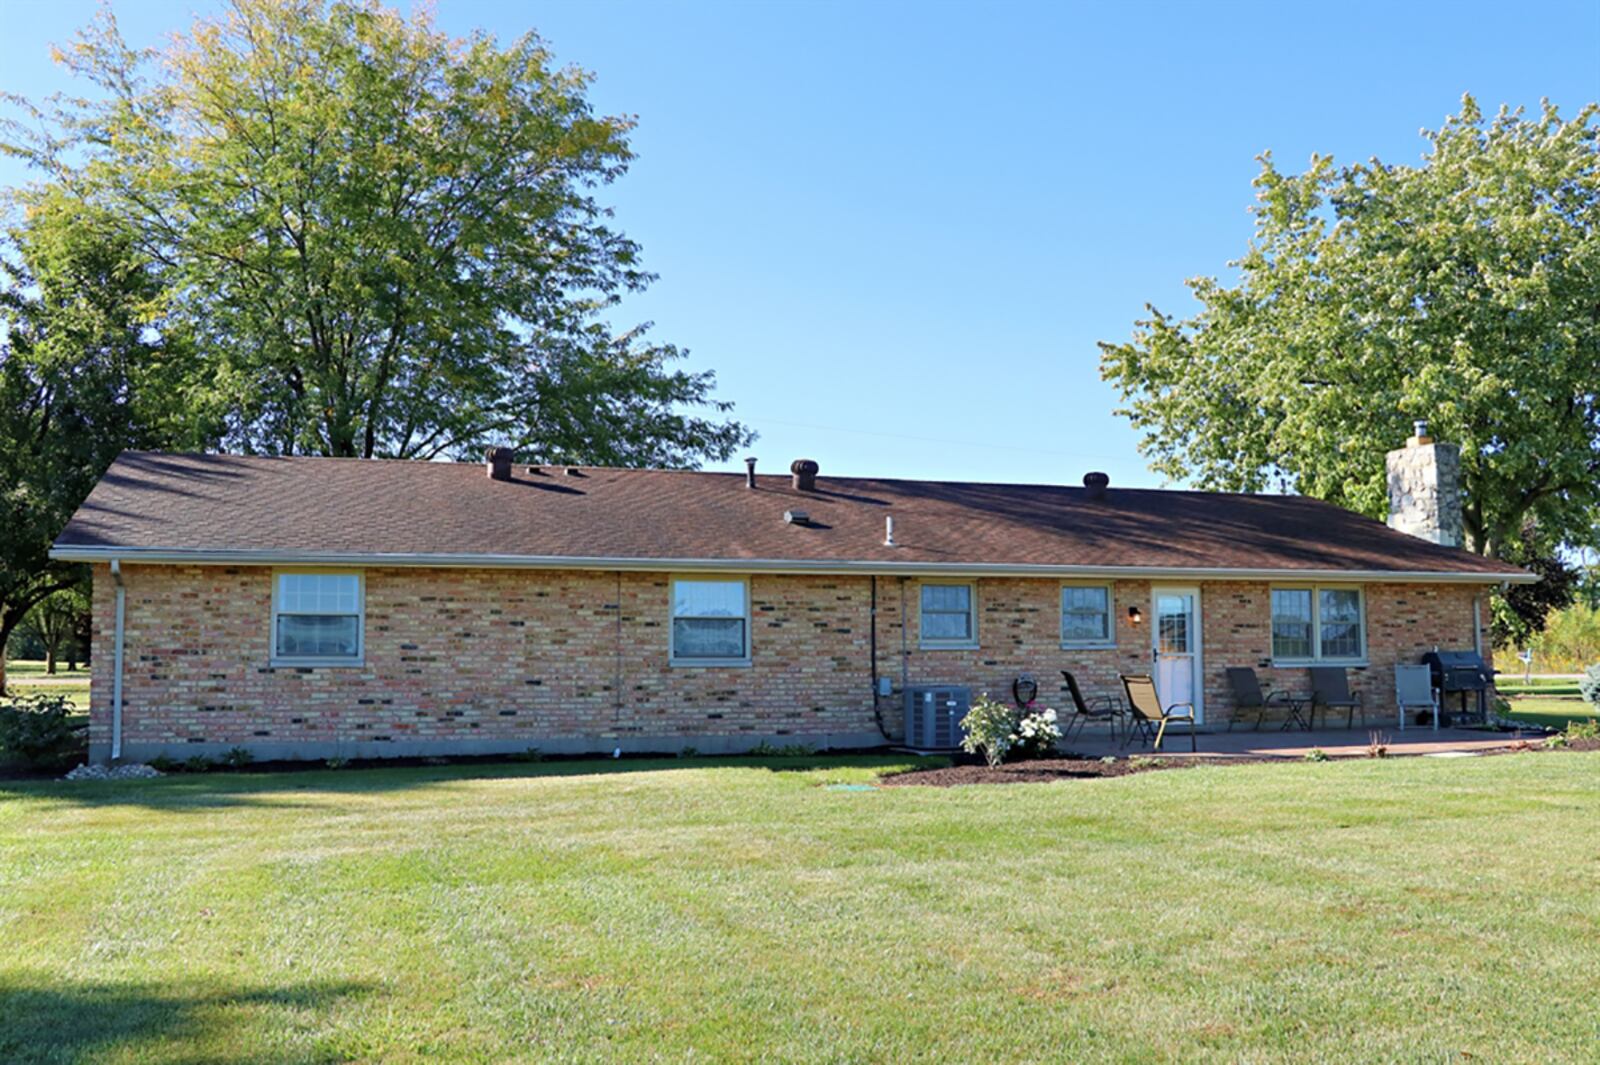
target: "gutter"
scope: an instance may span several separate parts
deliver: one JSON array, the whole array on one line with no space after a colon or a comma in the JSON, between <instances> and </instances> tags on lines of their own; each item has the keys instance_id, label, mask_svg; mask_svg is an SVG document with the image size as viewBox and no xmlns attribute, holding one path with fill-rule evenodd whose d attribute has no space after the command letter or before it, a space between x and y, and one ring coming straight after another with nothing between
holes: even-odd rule
<instances>
[{"instance_id":1,"label":"gutter","mask_svg":"<svg viewBox=\"0 0 1600 1065\"><path fill-rule=\"evenodd\" d=\"M51 549L51 559L90 563L127 559L145 563L262 566L310 566L539 569L814 574L872 574L906 576L1026 577L1224 580L1312 580L1380 582L1432 582L1478 584L1535 583L1539 577L1527 572L1191 567L1101 566L1006 563L930 563L858 560L647 558L444 553L396 553L194 549L64 546Z\"/></svg>"},{"instance_id":2,"label":"gutter","mask_svg":"<svg viewBox=\"0 0 1600 1065\"><path fill-rule=\"evenodd\" d=\"M110 562L110 570L115 586L115 606L112 698L112 734L110 759L114 762L120 760L122 752L123 712L123 686L125 631L125 588L119 559L113 558Z\"/></svg>"}]
</instances>

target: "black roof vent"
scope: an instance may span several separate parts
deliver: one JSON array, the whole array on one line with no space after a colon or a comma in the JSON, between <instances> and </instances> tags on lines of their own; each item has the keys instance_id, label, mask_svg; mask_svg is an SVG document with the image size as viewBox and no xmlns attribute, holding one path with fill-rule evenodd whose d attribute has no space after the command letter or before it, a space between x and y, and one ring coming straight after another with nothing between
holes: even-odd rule
<instances>
[{"instance_id":1,"label":"black roof vent","mask_svg":"<svg viewBox=\"0 0 1600 1065\"><path fill-rule=\"evenodd\" d=\"M493 447L486 450L485 456L487 473L490 478L499 481L511 481L512 469L514 452L511 448L503 447Z\"/></svg>"},{"instance_id":2,"label":"black roof vent","mask_svg":"<svg viewBox=\"0 0 1600 1065\"><path fill-rule=\"evenodd\" d=\"M816 490L816 480L819 470L818 462L808 459L797 459L791 464L792 484L795 490L811 492Z\"/></svg>"},{"instance_id":3,"label":"black roof vent","mask_svg":"<svg viewBox=\"0 0 1600 1065\"><path fill-rule=\"evenodd\" d=\"M1096 500L1104 498L1109 484L1109 477L1106 473L1096 471L1087 473L1083 476L1083 482L1088 498Z\"/></svg>"},{"instance_id":4,"label":"black roof vent","mask_svg":"<svg viewBox=\"0 0 1600 1065\"><path fill-rule=\"evenodd\" d=\"M810 519L809 515L806 511L798 509L791 509L784 512L784 521L789 524L806 525L810 523Z\"/></svg>"}]
</instances>

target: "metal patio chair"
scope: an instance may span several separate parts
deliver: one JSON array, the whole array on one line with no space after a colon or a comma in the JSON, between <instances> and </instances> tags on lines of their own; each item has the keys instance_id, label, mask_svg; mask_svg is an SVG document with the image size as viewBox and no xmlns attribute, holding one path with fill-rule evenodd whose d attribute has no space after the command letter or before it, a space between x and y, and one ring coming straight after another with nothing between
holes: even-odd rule
<instances>
[{"instance_id":1,"label":"metal patio chair","mask_svg":"<svg viewBox=\"0 0 1600 1065\"><path fill-rule=\"evenodd\" d=\"M1073 705L1073 714L1064 728L1061 742L1066 743L1076 733L1080 734L1088 722L1095 721L1105 721L1109 723L1112 741L1117 739L1118 722L1126 716L1121 700L1113 695L1096 696L1089 699L1085 698L1072 672L1064 669L1061 672Z\"/></svg>"},{"instance_id":2,"label":"metal patio chair","mask_svg":"<svg viewBox=\"0 0 1600 1065\"><path fill-rule=\"evenodd\" d=\"M1431 712L1432 730L1437 731L1440 726L1440 696L1433 686L1431 666L1424 664L1397 664L1395 668L1396 686L1396 699L1399 717L1399 727L1402 731L1406 728L1408 712L1415 710Z\"/></svg>"},{"instance_id":3,"label":"metal patio chair","mask_svg":"<svg viewBox=\"0 0 1600 1065\"><path fill-rule=\"evenodd\" d=\"M1314 727L1316 712L1319 707L1323 709L1325 722L1327 710L1345 709L1347 713L1347 728L1353 727L1354 715L1360 713L1364 727L1366 723L1364 701L1361 692L1352 692L1349 686L1346 670L1341 667L1324 667L1309 667L1312 691L1311 718Z\"/></svg>"},{"instance_id":4,"label":"metal patio chair","mask_svg":"<svg viewBox=\"0 0 1600 1065\"><path fill-rule=\"evenodd\" d=\"M1124 737L1124 747L1128 746L1135 735L1140 735L1148 742L1153 738L1153 750L1160 751L1168 724L1176 722L1190 725L1191 751L1197 751L1194 708L1191 702L1179 703L1163 708L1153 677L1147 674L1124 675L1120 676L1127 698L1127 711L1129 715L1129 726Z\"/></svg>"},{"instance_id":5,"label":"metal patio chair","mask_svg":"<svg viewBox=\"0 0 1600 1065\"><path fill-rule=\"evenodd\" d=\"M1264 693L1254 668L1249 667L1227 667L1225 671L1232 693L1236 710L1258 712L1254 728L1259 731L1268 711L1283 709L1285 714L1281 729L1286 730L1297 724L1303 728L1310 728L1302 714L1305 698L1291 692L1275 690ZM1230 716L1228 731L1233 728L1237 718Z\"/></svg>"}]
</instances>

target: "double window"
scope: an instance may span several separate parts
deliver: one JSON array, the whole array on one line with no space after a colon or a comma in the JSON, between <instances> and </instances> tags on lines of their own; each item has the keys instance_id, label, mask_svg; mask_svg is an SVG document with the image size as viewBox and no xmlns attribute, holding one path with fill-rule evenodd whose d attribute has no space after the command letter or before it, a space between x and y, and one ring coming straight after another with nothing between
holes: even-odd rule
<instances>
[{"instance_id":1,"label":"double window","mask_svg":"<svg viewBox=\"0 0 1600 1065\"><path fill-rule=\"evenodd\" d=\"M1361 589L1347 586L1314 586L1274 587L1271 592L1272 655L1280 662L1354 662L1365 659L1364 626L1364 601Z\"/></svg>"},{"instance_id":2,"label":"double window","mask_svg":"<svg viewBox=\"0 0 1600 1065\"><path fill-rule=\"evenodd\" d=\"M676 664L707 665L747 665L750 658L748 584L742 579L679 579L672 580L671 661Z\"/></svg>"},{"instance_id":3,"label":"double window","mask_svg":"<svg viewBox=\"0 0 1600 1065\"><path fill-rule=\"evenodd\" d=\"M1064 585L1061 590L1061 642L1064 647L1077 648L1109 647L1115 644L1112 610L1112 591L1109 585L1074 585Z\"/></svg>"},{"instance_id":4,"label":"double window","mask_svg":"<svg viewBox=\"0 0 1600 1065\"><path fill-rule=\"evenodd\" d=\"M311 665L359 665L363 656L364 588L360 573L298 572L279 572L274 577L272 632L272 658L274 662Z\"/></svg>"},{"instance_id":5,"label":"double window","mask_svg":"<svg viewBox=\"0 0 1600 1065\"><path fill-rule=\"evenodd\" d=\"M977 645L974 584L924 583L920 590L920 631L921 645L929 647L973 647Z\"/></svg>"}]
</instances>

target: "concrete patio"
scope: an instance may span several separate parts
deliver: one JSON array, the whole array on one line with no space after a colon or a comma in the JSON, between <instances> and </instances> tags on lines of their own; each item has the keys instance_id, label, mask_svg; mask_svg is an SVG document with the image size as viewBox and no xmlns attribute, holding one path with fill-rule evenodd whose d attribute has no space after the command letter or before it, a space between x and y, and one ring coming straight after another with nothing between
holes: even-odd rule
<instances>
[{"instance_id":1,"label":"concrete patio","mask_svg":"<svg viewBox=\"0 0 1600 1065\"><path fill-rule=\"evenodd\" d=\"M1364 727L1250 731L1212 731L1202 726L1196 736L1198 751L1192 753L1187 730L1168 731L1160 754L1164 757L1220 759L1303 759L1310 750L1318 749L1331 758L1368 757L1372 733L1378 733L1389 757L1429 755L1440 756L1471 756L1509 747L1523 741L1539 741L1543 732L1501 733L1461 728L1432 728L1411 726L1402 732L1393 724ZM1152 747L1137 740L1125 748L1119 738L1114 743L1105 727L1090 727L1061 744L1062 750L1089 756L1153 754Z\"/></svg>"}]
</instances>

